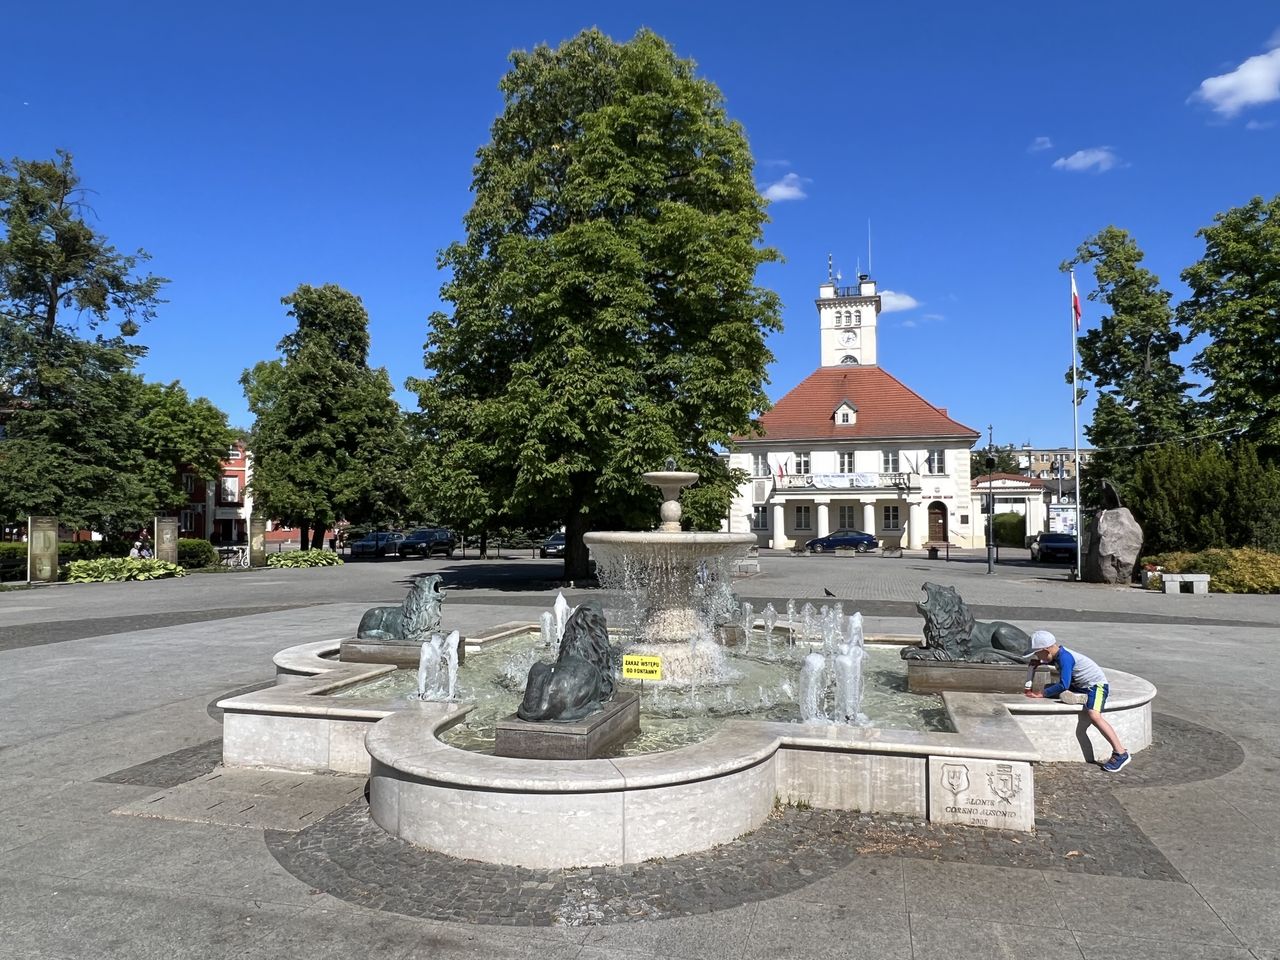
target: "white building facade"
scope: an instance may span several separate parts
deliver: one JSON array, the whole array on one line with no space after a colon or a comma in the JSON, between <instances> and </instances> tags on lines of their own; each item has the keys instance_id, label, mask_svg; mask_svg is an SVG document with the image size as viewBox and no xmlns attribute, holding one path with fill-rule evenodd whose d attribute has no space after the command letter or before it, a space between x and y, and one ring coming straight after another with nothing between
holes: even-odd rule
<instances>
[{"instance_id":1,"label":"white building facade","mask_svg":"<svg viewBox=\"0 0 1280 960\"><path fill-rule=\"evenodd\" d=\"M818 288L820 366L761 418L762 436L737 438L730 451L729 466L746 471L751 478L738 488L727 523L732 532L755 532L760 546L783 550L846 527L875 534L886 547L921 548L927 544L980 545L983 541L982 518L974 514L970 473L970 450L980 434L948 417L945 409L933 405L878 366L877 331L881 303L874 282L865 275L852 287L839 287L832 279Z\"/></svg>"}]
</instances>

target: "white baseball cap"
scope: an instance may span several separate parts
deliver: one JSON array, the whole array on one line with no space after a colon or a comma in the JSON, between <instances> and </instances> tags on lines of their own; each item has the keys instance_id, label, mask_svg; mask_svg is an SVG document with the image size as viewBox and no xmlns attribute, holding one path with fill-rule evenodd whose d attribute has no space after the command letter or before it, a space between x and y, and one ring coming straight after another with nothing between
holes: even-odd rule
<instances>
[{"instance_id":1,"label":"white baseball cap","mask_svg":"<svg viewBox=\"0 0 1280 960\"><path fill-rule=\"evenodd\" d=\"M1035 630L1030 637L1030 649L1032 653L1041 650L1049 648L1057 643L1056 637L1050 631L1044 630Z\"/></svg>"}]
</instances>

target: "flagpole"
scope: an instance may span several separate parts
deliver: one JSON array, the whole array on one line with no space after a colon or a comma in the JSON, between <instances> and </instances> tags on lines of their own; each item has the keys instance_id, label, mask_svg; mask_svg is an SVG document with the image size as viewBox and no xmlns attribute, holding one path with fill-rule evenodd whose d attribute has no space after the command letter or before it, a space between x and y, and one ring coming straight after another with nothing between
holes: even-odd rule
<instances>
[{"instance_id":1,"label":"flagpole","mask_svg":"<svg viewBox=\"0 0 1280 960\"><path fill-rule=\"evenodd\" d=\"M1080 483L1081 466L1079 450L1079 422L1077 374L1078 299L1073 270L1070 270L1070 278L1072 294L1070 308L1071 318L1072 395L1073 417L1073 439L1075 462L1075 471L1076 553L1076 580L1082 580L1082 537L1083 533L1081 512Z\"/></svg>"}]
</instances>

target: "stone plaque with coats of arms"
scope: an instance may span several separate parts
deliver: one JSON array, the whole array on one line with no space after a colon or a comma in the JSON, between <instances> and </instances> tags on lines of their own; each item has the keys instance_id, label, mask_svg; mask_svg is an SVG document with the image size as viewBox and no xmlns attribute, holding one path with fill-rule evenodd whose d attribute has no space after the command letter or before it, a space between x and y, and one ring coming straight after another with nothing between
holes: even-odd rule
<instances>
[{"instance_id":1,"label":"stone plaque with coats of arms","mask_svg":"<svg viewBox=\"0 0 1280 960\"><path fill-rule=\"evenodd\" d=\"M1001 829L1031 831L1035 821L1033 778L1030 764L1026 762L932 756L929 761L929 820L935 822L963 824Z\"/></svg>"}]
</instances>

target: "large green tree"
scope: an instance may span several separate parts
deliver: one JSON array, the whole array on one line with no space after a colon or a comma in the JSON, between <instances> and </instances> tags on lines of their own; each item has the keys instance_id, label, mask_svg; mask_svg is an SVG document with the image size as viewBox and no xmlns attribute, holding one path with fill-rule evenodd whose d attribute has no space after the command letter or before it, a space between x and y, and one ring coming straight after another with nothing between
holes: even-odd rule
<instances>
[{"instance_id":1,"label":"large green tree","mask_svg":"<svg viewBox=\"0 0 1280 960\"><path fill-rule=\"evenodd\" d=\"M1083 430L1096 452L1084 475L1086 499L1096 498L1098 482L1104 477L1126 487L1143 448L1182 439L1194 414L1182 368L1172 357L1185 341L1175 324L1169 293L1161 288L1159 278L1142 265L1144 255L1128 232L1110 225L1085 241L1063 269L1085 264L1092 266L1097 288L1088 297L1111 310L1078 339L1081 384L1092 384L1098 395L1095 417Z\"/></svg>"},{"instance_id":2,"label":"large green tree","mask_svg":"<svg viewBox=\"0 0 1280 960\"><path fill-rule=\"evenodd\" d=\"M419 489L460 525L565 523L567 530L566 577L581 577L588 567L582 533L604 524L653 525L657 500L639 476L670 458L703 474L702 490L690 500L702 525L725 515L734 478L716 454L735 435L752 430L754 414L767 408L765 334L780 327L778 299L754 283L757 268L778 255L761 244L766 205L753 182L753 160L742 128L727 117L721 93L656 35L645 30L623 44L590 29L557 47L516 53L500 86L506 102L474 167L474 204L465 219L466 238L443 251L439 263L452 274L441 293L453 311L433 314L424 357L431 376L408 383L419 394L427 452L418 472Z\"/></svg>"},{"instance_id":3,"label":"large green tree","mask_svg":"<svg viewBox=\"0 0 1280 960\"><path fill-rule=\"evenodd\" d=\"M282 358L258 363L241 377L250 410L257 418L252 433L254 472L251 486L258 511L301 529L304 540L319 548L325 528L342 519L357 523L386 523L398 517L403 507L403 490L407 461L403 416L392 396L392 385L385 369L368 367L368 315L359 298L335 285L303 285L283 300L298 327L279 342Z\"/></svg>"},{"instance_id":4,"label":"large green tree","mask_svg":"<svg viewBox=\"0 0 1280 960\"><path fill-rule=\"evenodd\" d=\"M179 386L146 385L132 370L146 349L134 341L142 323L155 317L163 278L137 272L147 253L122 254L85 220L83 190L69 154L60 152L54 160L0 162L0 419L7 437L0 445L0 515L14 520L28 513L50 514L69 524L114 534L143 523L155 513L176 507L179 471L187 462L215 472L217 455L226 449L225 418L205 400L190 401Z\"/></svg>"},{"instance_id":5,"label":"large green tree","mask_svg":"<svg viewBox=\"0 0 1280 960\"><path fill-rule=\"evenodd\" d=\"M1208 377L1207 409L1225 427L1239 429L1260 447L1265 459L1273 460L1280 456L1280 194L1268 201L1257 196L1248 203L1217 215L1213 223L1196 233L1206 241L1204 257L1181 274L1192 294L1179 305L1179 316L1194 336L1207 335L1208 342L1191 366Z\"/></svg>"}]
</instances>

